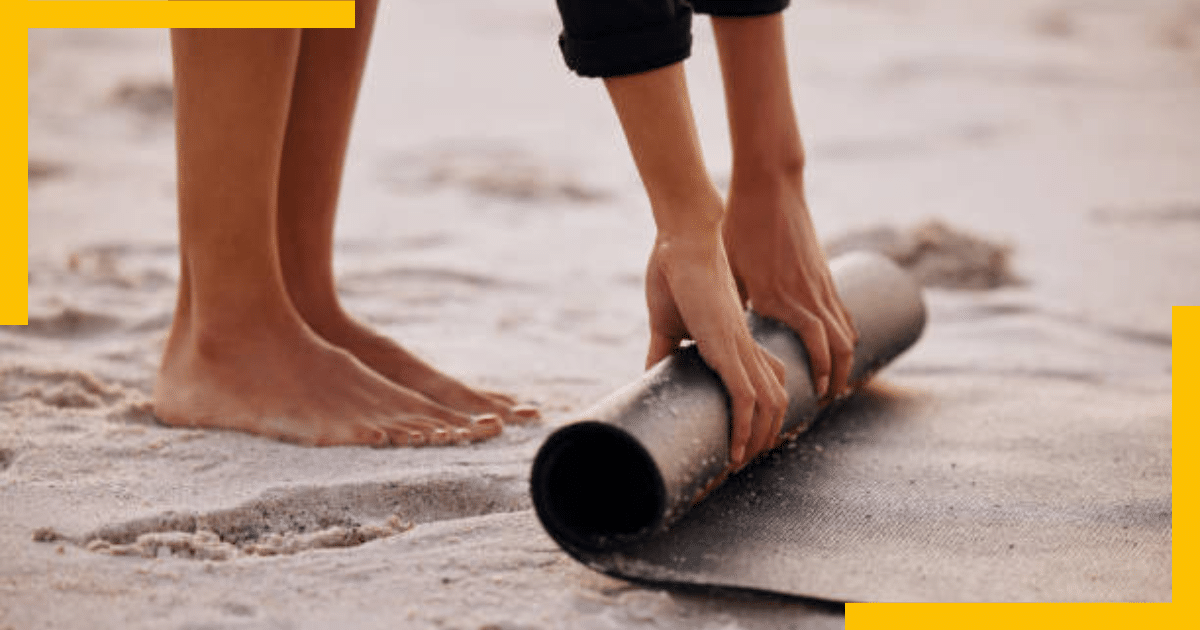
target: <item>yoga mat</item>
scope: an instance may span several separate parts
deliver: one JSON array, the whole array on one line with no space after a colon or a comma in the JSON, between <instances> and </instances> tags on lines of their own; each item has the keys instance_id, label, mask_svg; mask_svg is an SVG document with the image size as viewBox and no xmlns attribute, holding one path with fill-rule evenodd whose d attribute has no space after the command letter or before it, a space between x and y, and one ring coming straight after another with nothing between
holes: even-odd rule
<instances>
[{"instance_id":1,"label":"yoga mat","mask_svg":"<svg viewBox=\"0 0 1200 630\"><path fill-rule=\"evenodd\" d=\"M704 364L694 346L683 348L650 369L642 378L605 399L582 414L583 420L562 428L550 436L535 458L532 474L532 494L539 518L550 534L572 555L621 548L667 528L721 481L728 467L730 417L727 395L717 375ZM860 252L841 257L830 264L835 284L860 333L850 380L856 387L917 340L924 326L925 312L919 287L905 272L883 256ZM782 432L793 435L808 429L821 411L811 382L808 358L799 336L780 323L749 312L747 321L755 339L784 363L789 401Z\"/></svg>"},{"instance_id":2,"label":"yoga mat","mask_svg":"<svg viewBox=\"0 0 1200 630\"><path fill-rule=\"evenodd\" d=\"M684 349L552 434L535 457L531 483L536 512L551 537L570 555L595 570L634 582L709 591L753 592L834 601L1169 601L1171 596L1171 471L1169 379L1159 388L1164 350L1149 342L1008 309L979 309L947 313L920 365L904 370L903 385L868 382L837 409L816 410L798 338L779 325L750 315L755 336L788 365L789 427L808 428L798 439L733 476L693 505L713 478L719 478L728 450L728 416L719 384L691 350ZM835 281L861 332L854 373L858 382L908 347L921 333L925 313L919 293L905 274L877 256L856 255L832 261ZM1097 349L1112 353L1115 363L1096 365Z\"/></svg>"}]
</instances>

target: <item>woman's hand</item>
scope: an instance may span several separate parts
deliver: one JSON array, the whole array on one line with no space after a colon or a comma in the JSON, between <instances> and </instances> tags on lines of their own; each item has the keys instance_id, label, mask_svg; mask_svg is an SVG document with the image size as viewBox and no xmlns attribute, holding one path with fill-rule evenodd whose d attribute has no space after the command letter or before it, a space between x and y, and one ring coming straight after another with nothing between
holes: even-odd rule
<instances>
[{"instance_id":1,"label":"woman's hand","mask_svg":"<svg viewBox=\"0 0 1200 630\"><path fill-rule=\"evenodd\" d=\"M732 419L731 442L731 465L739 468L763 451L776 445L787 406L784 365L761 347L750 335L719 231L713 228L683 235L665 236L660 232L649 260L646 277L646 291L651 333L647 361L647 368L670 354L684 339L694 339L704 361L720 376L730 396Z\"/></svg>"},{"instance_id":2,"label":"woman's hand","mask_svg":"<svg viewBox=\"0 0 1200 630\"><path fill-rule=\"evenodd\" d=\"M705 168L687 93L685 76L681 62L647 72L606 79L606 84L648 195L658 234L647 268L646 290L651 332L647 363L654 364L672 352L683 339L695 339L702 358L720 377L730 395L732 417L730 458L734 466L739 468L763 450L776 444L787 402L783 364L765 351L751 338L722 239L721 225L725 207Z\"/></svg>"},{"instance_id":3,"label":"woman's hand","mask_svg":"<svg viewBox=\"0 0 1200 630\"><path fill-rule=\"evenodd\" d=\"M818 396L827 399L847 393L857 333L847 310L837 294L821 247L817 239L804 198L801 177L797 173L790 175L749 177L734 181L724 218L723 235L726 249L741 300L762 315L783 322L799 334L808 353L814 390Z\"/></svg>"}]
</instances>

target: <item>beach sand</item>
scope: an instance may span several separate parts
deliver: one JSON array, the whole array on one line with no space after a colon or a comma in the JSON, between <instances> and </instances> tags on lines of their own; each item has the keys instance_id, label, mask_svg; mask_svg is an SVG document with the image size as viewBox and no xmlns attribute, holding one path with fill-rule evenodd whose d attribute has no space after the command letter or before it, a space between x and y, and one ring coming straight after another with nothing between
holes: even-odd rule
<instances>
[{"instance_id":1,"label":"beach sand","mask_svg":"<svg viewBox=\"0 0 1200 630\"><path fill-rule=\"evenodd\" d=\"M166 428L154 420L147 401L173 306L177 267L169 50L165 30L29 31L30 324L0 330L0 629L35 628L711 628L842 627L841 614L807 604L665 592L606 578L571 560L543 533L529 507L527 470L539 442L557 425L639 374L647 340L641 276L653 229L646 201L602 86L569 75L556 52L557 17L550 1L472 1L382 6L349 158L338 226L337 274L347 308L452 374L540 405L545 423L509 429L497 440L461 448L303 448L240 434ZM834 250L855 242L893 251L927 279L931 319L923 341L881 376L888 384L956 402L1010 390L1004 403L1085 434L1090 416L1144 423L1149 437L1128 451L1170 486L1170 306L1200 300L1200 2L1067 0L842 2L807 0L789 10L788 27L798 110L808 149L810 200L816 224ZM711 33L700 19L689 76L709 163L719 182L727 182L729 152ZM1142 585L1148 599L1170 599L1170 583Z\"/></svg>"}]
</instances>

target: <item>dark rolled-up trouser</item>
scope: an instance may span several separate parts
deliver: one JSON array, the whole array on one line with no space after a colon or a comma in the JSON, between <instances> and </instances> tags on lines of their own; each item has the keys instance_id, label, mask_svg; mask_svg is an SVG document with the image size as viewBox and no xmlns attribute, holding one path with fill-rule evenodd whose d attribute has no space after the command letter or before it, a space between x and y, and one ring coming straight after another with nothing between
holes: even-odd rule
<instances>
[{"instance_id":1,"label":"dark rolled-up trouser","mask_svg":"<svg viewBox=\"0 0 1200 630\"><path fill-rule=\"evenodd\" d=\"M765 15L779 12L787 6L790 0L556 0L564 24L559 44L568 67L580 75L590 77L609 77L645 72L681 61L689 56L692 42L691 21L693 11L719 17L731 17Z\"/></svg>"}]
</instances>

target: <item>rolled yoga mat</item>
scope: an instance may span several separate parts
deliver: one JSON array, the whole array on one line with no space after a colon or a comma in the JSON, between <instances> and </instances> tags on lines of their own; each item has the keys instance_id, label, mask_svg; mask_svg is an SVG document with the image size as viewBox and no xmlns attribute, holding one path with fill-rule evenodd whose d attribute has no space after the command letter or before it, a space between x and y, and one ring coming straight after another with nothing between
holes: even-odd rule
<instances>
[{"instance_id":1,"label":"rolled yoga mat","mask_svg":"<svg viewBox=\"0 0 1200 630\"><path fill-rule=\"evenodd\" d=\"M692 507L691 502L721 470L729 446L724 394L691 350L683 350L549 438L535 460L532 492L537 513L551 536L569 553L595 571L642 584L717 593L750 592L825 601L1170 601L1172 597L1172 462L1171 345L1166 342L1046 312L1027 296L930 295L930 314L939 320L891 379L862 384L864 378L910 345L922 331L923 311L919 294L907 276L880 258L857 256L833 261L835 281L860 330L854 379L862 386L835 411L817 414L798 340L779 326L751 316L756 336L787 363L791 429L811 426L799 438L731 477Z\"/></svg>"},{"instance_id":2,"label":"rolled yoga mat","mask_svg":"<svg viewBox=\"0 0 1200 630\"><path fill-rule=\"evenodd\" d=\"M619 390L581 414L581 420L558 429L548 438L535 457L531 481L533 502L543 526L564 550L583 562L594 565L608 553L620 551L667 529L725 479L730 448L730 418L728 397L717 375L703 363L694 345L680 349L649 370L639 380ZM921 334L925 323L925 308L919 287L907 273L882 256L857 251L831 261L831 271L839 294L851 314L859 334L850 381L855 388L862 386L874 373L912 345ZM779 322L748 313L751 335L786 366L786 389L790 398L782 432L793 436L808 429L822 412L811 381L807 355L798 335Z\"/></svg>"}]
</instances>

